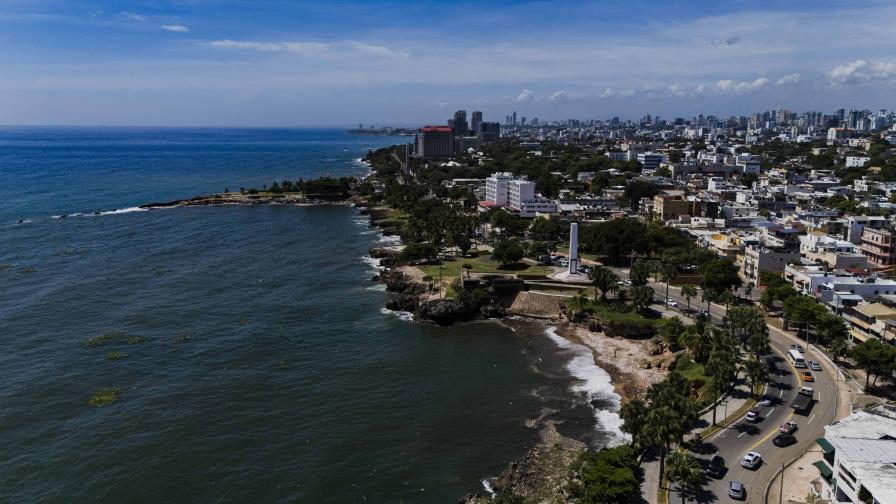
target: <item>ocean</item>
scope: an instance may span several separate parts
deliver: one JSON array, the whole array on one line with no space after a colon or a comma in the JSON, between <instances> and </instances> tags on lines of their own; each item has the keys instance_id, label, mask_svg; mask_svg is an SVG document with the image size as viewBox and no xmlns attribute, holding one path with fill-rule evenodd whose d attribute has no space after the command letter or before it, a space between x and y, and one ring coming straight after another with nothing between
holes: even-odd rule
<instances>
[{"instance_id":1,"label":"ocean","mask_svg":"<svg viewBox=\"0 0 896 504\"><path fill-rule=\"evenodd\" d=\"M557 336L550 327L523 321L483 322L447 328L420 324L384 309L387 293L372 278L379 266L365 256L369 248L386 241L355 208L340 206L300 207L198 207L141 211L138 205L270 183L275 180L363 174L369 169L358 160L369 150L408 139L352 136L338 130L114 128L0 128L0 389L0 502L454 502L465 493L483 491L483 483L538 441L539 419L556 420L558 431L598 447L619 441L618 396L586 350ZM118 391L118 401L98 409L87 404L93 394L104 387Z\"/></svg>"}]
</instances>

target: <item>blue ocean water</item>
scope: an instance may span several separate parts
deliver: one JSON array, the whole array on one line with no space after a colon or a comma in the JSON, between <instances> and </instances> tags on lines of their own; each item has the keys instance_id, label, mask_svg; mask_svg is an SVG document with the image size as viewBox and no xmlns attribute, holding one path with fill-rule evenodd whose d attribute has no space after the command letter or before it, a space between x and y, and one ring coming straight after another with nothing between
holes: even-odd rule
<instances>
[{"instance_id":1,"label":"blue ocean water","mask_svg":"<svg viewBox=\"0 0 896 504\"><path fill-rule=\"evenodd\" d=\"M337 130L0 128L0 389L0 502L444 502L481 489L480 480L497 473L538 439L537 425L527 421L543 416L564 422L557 428L600 446L614 437L611 426L595 425L594 409L613 409L617 403L605 384L589 385L596 375L573 349L556 345L542 327L525 324L478 323L450 329L418 324L383 311L387 293L370 279L376 268L364 255L381 237L353 207L205 207L92 214L143 204L303 177L362 174L367 169L357 161L367 150L405 139L351 136ZM103 387L120 391L118 402L98 409L87 405L92 394ZM83 341L111 331L124 336L96 346Z\"/></svg>"}]
</instances>

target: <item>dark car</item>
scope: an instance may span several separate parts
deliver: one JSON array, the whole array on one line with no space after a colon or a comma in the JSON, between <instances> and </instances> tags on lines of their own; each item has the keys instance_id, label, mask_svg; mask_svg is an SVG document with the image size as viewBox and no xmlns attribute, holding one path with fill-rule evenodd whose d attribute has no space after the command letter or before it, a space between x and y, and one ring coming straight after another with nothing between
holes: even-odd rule
<instances>
[{"instance_id":1,"label":"dark car","mask_svg":"<svg viewBox=\"0 0 896 504\"><path fill-rule=\"evenodd\" d=\"M708 466L706 471L709 476L716 478L720 478L724 475L726 467L724 459L720 456L716 455L711 460Z\"/></svg>"},{"instance_id":2,"label":"dark car","mask_svg":"<svg viewBox=\"0 0 896 504\"><path fill-rule=\"evenodd\" d=\"M729 496L734 499L744 499L746 494L744 486L741 482L736 480L729 481Z\"/></svg>"},{"instance_id":3,"label":"dark car","mask_svg":"<svg viewBox=\"0 0 896 504\"><path fill-rule=\"evenodd\" d=\"M787 433L781 433L773 438L773 444L780 447L784 447L789 446L798 442L794 435Z\"/></svg>"}]
</instances>

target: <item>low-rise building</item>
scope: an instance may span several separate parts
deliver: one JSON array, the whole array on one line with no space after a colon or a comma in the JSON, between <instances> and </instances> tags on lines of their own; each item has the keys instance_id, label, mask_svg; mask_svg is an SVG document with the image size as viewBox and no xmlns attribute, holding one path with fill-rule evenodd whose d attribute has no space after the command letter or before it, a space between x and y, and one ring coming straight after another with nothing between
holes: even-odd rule
<instances>
[{"instance_id":1,"label":"low-rise building","mask_svg":"<svg viewBox=\"0 0 896 504\"><path fill-rule=\"evenodd\" d=\"M886 504L896 502L896 416L889 406L882 405L868 410L855 411L849 416L825 427L825 436L816 441L823 451L823 460L814 463L819 472L819 477L812 482L818 496L833 503L872 504Z\"/></svg>"},{"instance_id":2,"label":"low-rise building","mask_svg":"<svg viewBox=\"0 0 896 504\"><path fill-rule=\"evenodd\" d=\"M892 233L886 229L875 229L866 227L861 236L861 251L867 258L869 263L876 267L888 267L896 264L896 242Z\"/></svg>"},{"instance_id":3,"label":"low-rise building","mask_svg":"<svg viewBox=\"0 0 896 504\"><path fill-rule=\"evenodd\" d=\"M886 331L887 326L885 321L896 319L896 309L881 303L865 303L850 307L848 306L843 309L842 315L850 327L849 332L853 340L866 341L872 338L886 342L885 335L892 337L892 333Z\"/></svg>"},{"instance_id":4,"label":"low-rise building","mask_svg":"<svg viewBox=\"0 0 896 504\"><path fill-rule=\"evenodd\" d=\"M784 248L775 248L763 246L746 246L744 252L743 266L741 270L742 276L755 285L760 285L760 275L763 271L780 274L784 272L787 265L792 262L797 262L801 259L798 251Z\"/></svg>"}]
</instances>

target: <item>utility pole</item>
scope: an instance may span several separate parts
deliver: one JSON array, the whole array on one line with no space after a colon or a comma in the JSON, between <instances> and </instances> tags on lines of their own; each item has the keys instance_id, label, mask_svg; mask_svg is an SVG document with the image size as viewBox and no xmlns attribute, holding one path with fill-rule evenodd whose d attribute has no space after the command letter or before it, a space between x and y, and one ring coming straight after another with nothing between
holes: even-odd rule
<instances>
[{"instance_id":1,"label":"utility pole","mask_svg":"<svg viewBox=\"0 0 896 504\"><path fill-rule=\"evenodd\" d=\"M442 299L442 275L443 265L439 265L439 299Z\"/></svg>"}]
</instances>

